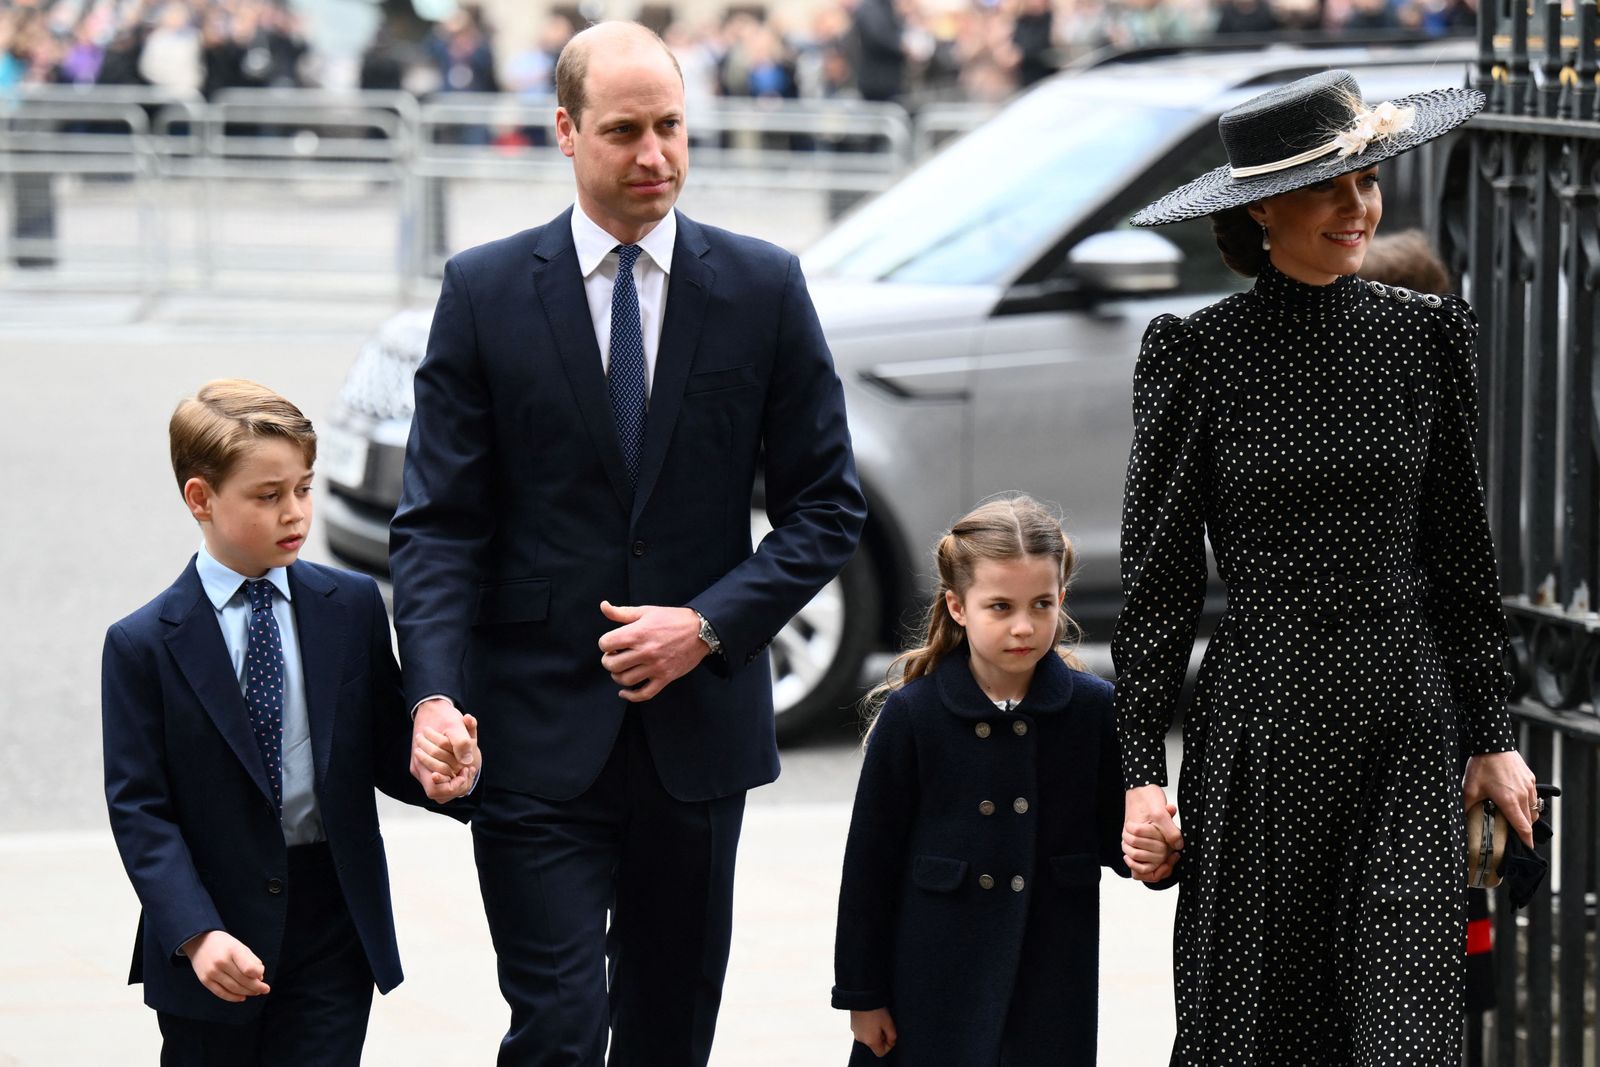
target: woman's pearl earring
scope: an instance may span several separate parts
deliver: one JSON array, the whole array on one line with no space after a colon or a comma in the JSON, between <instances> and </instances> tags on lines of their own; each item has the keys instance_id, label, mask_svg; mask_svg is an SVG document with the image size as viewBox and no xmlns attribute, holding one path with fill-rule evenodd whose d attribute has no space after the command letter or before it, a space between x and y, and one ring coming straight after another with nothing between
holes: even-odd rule
<instances>
[{"instance_id":1,"label":"woman's pearl earring","mask_svg":"<svg viewBox=\"0 0 1600 1067\"><path fill-rule=\"evenodd\" d=\"M1262 228L1262 242L1261 246L1263 250L1271 250L1271 245L1269 231L1264 225Z\"/></svg>"}]
</instances>

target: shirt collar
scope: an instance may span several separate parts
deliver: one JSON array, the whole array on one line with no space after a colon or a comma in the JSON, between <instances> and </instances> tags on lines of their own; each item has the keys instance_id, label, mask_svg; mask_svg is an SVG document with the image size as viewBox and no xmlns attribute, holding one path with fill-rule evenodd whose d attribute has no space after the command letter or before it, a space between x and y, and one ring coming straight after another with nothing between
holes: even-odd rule
<instances>
[{"instance_id":1,"label":"shirt collar","mask_svg":"<svg viewBox=\"0 0 1600 1067\"><path fill-rule=\"evenodd\" d=\"M206 595L216 610L221 611L230 600L239 592L242 585L248 579L217 561L202 543L196 558L196 569ZM286 600L292 600L286 567L276 567L268 570L264 576Z\"/></svg>"},{"instance_id":2,"label":"shirt collar","mask_svg":"<svg viewBox=\"0 0 1600 1067\"><path fill-rule=\"evenodd\" d=\"M586 215L581 206L575 202L571 219L572 234L582 277L588 278L620 242ZM676 235L676 210L671 210L638 244L644 253L665 274L670 275Z\"/></svg>"}]
</instances>

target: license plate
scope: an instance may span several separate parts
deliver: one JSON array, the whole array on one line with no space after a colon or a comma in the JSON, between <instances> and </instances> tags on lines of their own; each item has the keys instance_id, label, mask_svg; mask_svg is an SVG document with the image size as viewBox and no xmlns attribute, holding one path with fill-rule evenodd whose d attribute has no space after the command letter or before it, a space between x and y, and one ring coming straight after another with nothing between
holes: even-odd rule
<instances>
[{"instance_id":1,"label":"license plate","mask_svg":"<svg viewBox=\"0 0 1600 1067\"><path fill-rule=\"evenodd\" d=\"M330 481L353 488L359 488L365 480L368 443L366 439L337 429L324 429L318 436L318 469Z\"/></svg>"}]
</instances>

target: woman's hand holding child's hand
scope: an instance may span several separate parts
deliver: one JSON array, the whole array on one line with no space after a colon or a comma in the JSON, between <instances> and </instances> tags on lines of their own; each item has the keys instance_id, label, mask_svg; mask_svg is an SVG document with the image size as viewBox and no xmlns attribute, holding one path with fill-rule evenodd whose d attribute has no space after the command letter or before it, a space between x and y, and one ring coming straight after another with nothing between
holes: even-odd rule
<instances>
[{"instance_id":1,"label":"woman's hand holding child's hand","mask_svg":"<svg viewBox=\"0 0 1600 1067\"><path fill-rule=\"evenodd\" d=\"M1125 862L1135 880L1153 883L1164 880L1172 874L1184 845L1181 832L1173 821L1177 807L1167 802L1164 790L1155 784L1127 790L1125 820L1122 841Z\"/></svg>"},{"instance_id":2,"label":"woman's hand holding child's hand","mask_svg":"<svg viewBox=\"0 0 1600 1067\"><path fill-rule=\"evenodd\" d=\"M1122 843L1124 860L1136 880L1158 881L1171 872L1169 861L1174 859L1178 854L1168 843L1156 826L1148 823L1124 828Z\"/></svg>"},{"instance_id":3,"label":"woman's hand holding child's hand","mask_svg":"<svg viewBox=\"0 0 1600 1067\"><path fill-rule=\"evenodd\" d=\"M890 1012L885 1007L868 1011L851 1010L850 1015L851 1032L855 1040L867 1046L877 1057L882 1058L893 1048L897 1040L897 1034Z\"/></svg>"}]
</instances>

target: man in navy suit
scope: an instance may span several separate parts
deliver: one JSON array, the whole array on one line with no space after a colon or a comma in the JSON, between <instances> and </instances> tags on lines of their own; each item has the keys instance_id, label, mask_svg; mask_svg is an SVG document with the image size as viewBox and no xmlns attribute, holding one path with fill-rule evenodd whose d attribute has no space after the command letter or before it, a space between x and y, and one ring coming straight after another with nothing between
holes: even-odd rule
<instances>
[{"instance_id":1,"label":"man in navy suit","mask_svg":"<svg viewBox=\"0 0 1600 1067\"><path fill-rule=\"evenodd\" d=\"M373 784L404 801L425 804L424 790L404 770L411 739L383 603L372 579L296 560L310 525L315 434L295 405L261 385L238 380L212 382L177 407L170 428L173 467L187 507L202 529L203 545L167 591L108 630L103 661L103 733L106 793L113 834L142 907L130 975L156 1013L163 1038L162 1067L357 1067L375 985L386 993L401 981L384 849L374 803ZM474 770L442 779L427 777L427 791L441 800L467 791Z\"/></svg>"},{"instance_id":2,"label":"man in navy suit","mask_svg":"<svg viewBox=\"0 0 1600 1067\"><path fill-rule=\"evenodd\" d=\"M477 715L487 761L473 822L479 877L511 1019L500 1064L601 1064L632 1064L679 1067L707 1062L729 949L734 859L746 791L778 775L767 643L851 557L865 517L838 380L795 257L766 243L699 224L672 209L688 169L682 78L661 40L638 25L604 22L574 37L558 60L558 143L574 163L578 203L548 224L460 254L448 263L417 390L401 505L390 527L397 624L417 733L432 729L466 747L463 710ZM752 552L749 511L758 474L774 529Z\"/></svg>"}]
</instances>

